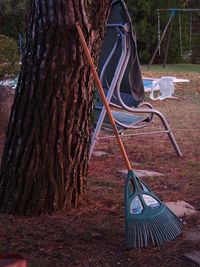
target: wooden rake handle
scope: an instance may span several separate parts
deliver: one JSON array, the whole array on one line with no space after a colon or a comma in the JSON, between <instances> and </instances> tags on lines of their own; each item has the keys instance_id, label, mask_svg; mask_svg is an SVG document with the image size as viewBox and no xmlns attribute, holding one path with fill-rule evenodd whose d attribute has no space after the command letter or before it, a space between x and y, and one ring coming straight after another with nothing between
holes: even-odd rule
<instances>
[{"instance_id":1,"label":"wooden rake handle","mask_svg":"<svg viewBox=\"0 0 200 267\"><path fill-rule=\"evenodd\" d=\"M129 160L125 149L122 141L119 134L114 120L108 103L106 97L96 70L92 59L88 48L86 42L81 28L78 22L76 22L76 26L81 42L82 45L88 61L91 67L94 78L96 83L103 102L109 118L111 124L113 128L114 133L121 151L123 159L124 159L126 166L128 170L131 170L131 165Z\"/></svg>"}]
</instances>

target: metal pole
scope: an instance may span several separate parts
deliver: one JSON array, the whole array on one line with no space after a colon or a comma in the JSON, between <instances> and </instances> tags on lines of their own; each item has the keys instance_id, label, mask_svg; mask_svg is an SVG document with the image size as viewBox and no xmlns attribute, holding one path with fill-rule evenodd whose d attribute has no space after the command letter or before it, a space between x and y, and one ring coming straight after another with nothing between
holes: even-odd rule
<instances>
[{"instance_id":1,"label":"metal pole","mask_svg":"<svg viewBox=\"0 0 200 267\"><path fill-rule=\"evenodd\" d=\"M193 54L192 53L192 22L193 18L192 15L192 11L190 14L190 42L189 46L190 44L190 49L189 53Z\"/></svg>"},{"instance_id":2,"label":"metal pole","mask_svg":"<svg viewBox=\"0 0 200 267\"><path fill-rule=\"evenodd\" d=\"M179 10L179 31L180 41L180 45L181 57L183 57L183 51L182 36L182 27L181 18L181 14Z\"/></svg>"},{"instance_id":3,"label":"metal pole","mask_svg":"<svg viewBox=\"0 0 200 267\"><path fill-rule=\"evenodd\" d=\"M160 48L160 13L158 10L158 43L159 49L158 47L159 53L159 57L160 55L160 51L161 53Z\"/></svg>"},{"instance_id":4,"label":"metal pole","mask_svg":"<svg viewBox=\"0 0 200 267\"><path fill-rule=\"evenodd\" d=\"M168 52L171 39L172 29L173 21L172 19L170 26L168 36L167 42L166 46L164 59L163 64L163 68L165 68L167 60Z\"/></svg>"}]
</instances>

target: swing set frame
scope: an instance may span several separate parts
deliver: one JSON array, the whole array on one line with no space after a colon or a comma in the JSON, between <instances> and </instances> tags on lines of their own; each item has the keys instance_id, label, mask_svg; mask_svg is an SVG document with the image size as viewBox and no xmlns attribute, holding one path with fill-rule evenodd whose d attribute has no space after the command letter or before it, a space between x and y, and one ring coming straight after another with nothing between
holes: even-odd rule
<instances>
[{"instance_id":1,"label":"swing set frame","mask_svg":"<svg viewBox=\"0 0 200 267\"><path fill-rule=\"evenodd\" d=\"M177 13L178 15L179 13L179 29L180 41L181 57L185 59L190 56L192 55L192 14L195 12L200 12L200 9L192 9L188 8L188 9L175 8L172 8L168 9L157 9L158 15L158 42L157 46L149 63L148 68L152 65L154 60L157 53L160 55L160 48L166 34L168 31L168 38L167 40L165 52L163 64L163 68L165 67L167 60L168 52L171 38L172 28L173 21ZM190 24L189 47L189 51L186 53L183 52L183 42L182 35L181 16L181 12L189 12L190 14ZM161 36L160 25L160 12L170 12L170 15Z\"/></svg>"}]
</instances>

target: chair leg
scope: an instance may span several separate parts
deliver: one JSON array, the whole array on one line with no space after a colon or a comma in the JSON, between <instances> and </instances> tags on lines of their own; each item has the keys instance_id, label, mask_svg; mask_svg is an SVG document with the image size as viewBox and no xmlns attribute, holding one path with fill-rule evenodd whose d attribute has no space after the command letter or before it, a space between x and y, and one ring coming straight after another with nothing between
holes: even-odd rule
<instances>
[{"instance_id":1,"label":"chair leg","mask_svg":"<svg viewBox=\"0 0 200 267\"><path fill-rule=\"evenodd\" d=\"M102 125L106 114L106 110L104 106L103 107L100 114L98 121L93 134L92 137L90 147L89 155L89 159L90 159L95 145L100 131Z\"/></svg>"},{"instance_id":2,"label":"chair leg","mask_svg":"<svg viewBox=\"0 0 200 267\"><path fill-rule=\"evenodd\" d=\"M157 115L161 120L165 129L166 129L168 136L175 150L177 155L181 157L182 157L182 153L177 143L174 135L166 119L163 114L156 110L155 112L155 109L153 113Z\"/></svg>"},{"instance_id":3,"label":"chair leg","mask_svg":"<svg viewBox=\"0 0 200 267\"><path fill-rule=\"evenodd\" d=\"M171 130L170 130L168 134L168 135L175 150L178 156L182 157L182 153L177 143L173 134Z\"/></svg>"}]
</instances>

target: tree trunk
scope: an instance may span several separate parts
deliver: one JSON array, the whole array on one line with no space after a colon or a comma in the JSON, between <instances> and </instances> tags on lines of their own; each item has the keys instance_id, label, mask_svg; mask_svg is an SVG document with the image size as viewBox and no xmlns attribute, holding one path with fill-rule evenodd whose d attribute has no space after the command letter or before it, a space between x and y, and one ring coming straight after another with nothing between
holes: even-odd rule
<instances>
[{"instance_id":1,"label":"tree trunk","mask_svg":"<svg viewBox=\"0 0 200 267\"><path fill-rule=\"evenodd\" d=\"M84 191L88 165L89 136L91 131L91 117L93 97L93 81L91 70L84 57L75 26L75 21L79 21L84 31L92 56L96 62L104 31L104 26L109 12L110 0L93 0L89 1L65 0L32 0L25 52L9 123L7 130L6 141L3 155L0 178L0 212L24 215L38 214L66 209L77 204Z\"/></svg>"}]
</instances>

